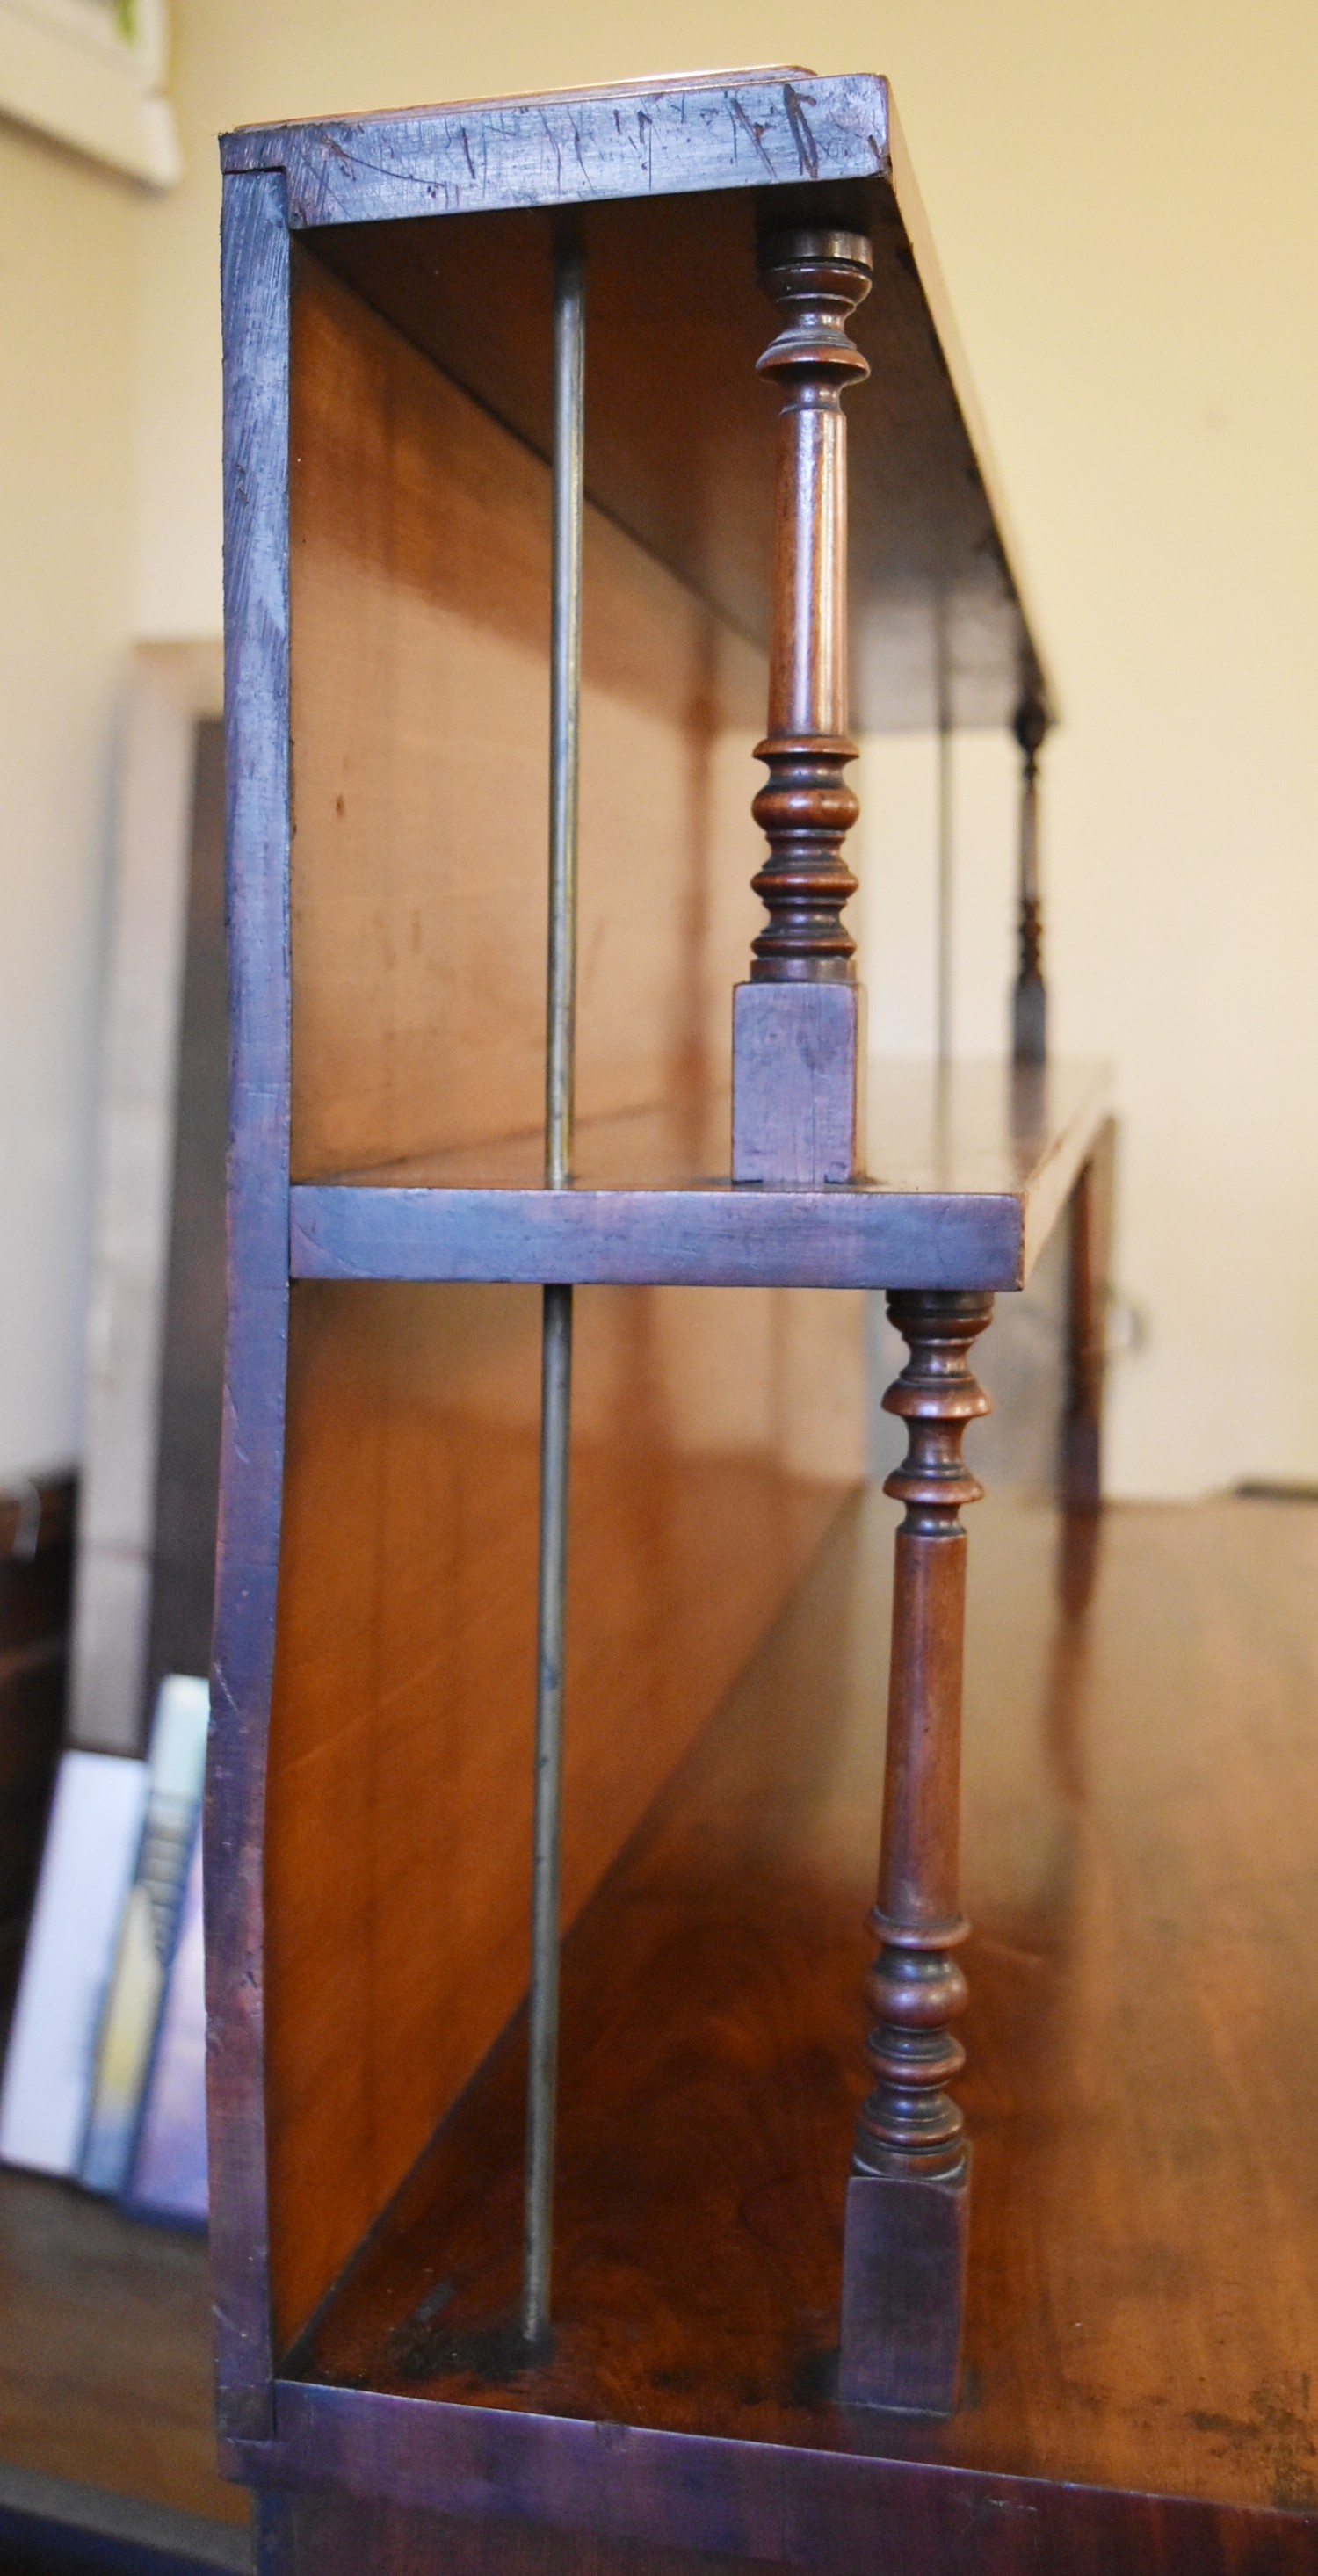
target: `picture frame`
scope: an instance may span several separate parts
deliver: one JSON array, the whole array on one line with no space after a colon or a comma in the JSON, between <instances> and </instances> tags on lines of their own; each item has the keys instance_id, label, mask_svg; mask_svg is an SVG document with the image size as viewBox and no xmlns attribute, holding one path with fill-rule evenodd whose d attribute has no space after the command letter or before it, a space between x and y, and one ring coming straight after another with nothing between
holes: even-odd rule
<instances>
[{"instance_id":1,"label":"picture frame","mask_svg":"<svg viewBox=\"0 0 1318 2576\"><path fill-rule=\"evenodd\" d=\"M177 127L165 88L168 48L167 0L0 0L0 112L154 188L169 188L182 175Z\"/></svg>"}]
</instances>

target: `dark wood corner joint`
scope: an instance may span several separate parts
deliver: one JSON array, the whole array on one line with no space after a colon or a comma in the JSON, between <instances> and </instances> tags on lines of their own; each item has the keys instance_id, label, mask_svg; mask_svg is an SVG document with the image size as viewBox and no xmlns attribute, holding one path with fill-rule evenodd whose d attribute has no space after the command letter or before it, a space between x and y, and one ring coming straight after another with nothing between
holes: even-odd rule
<instances>
[{"instance_id":1,"label":"dark wood corner joint","mask_svg":"<svg viewBox=\"0 0 1318 2576\"><path fill-rule=\"evenodd\" d=\"M843 2401L945 2413L956 2403L964 2290L969 2160L961 2111L947 2089L965 2061L951 2026L965 2008L968 1988L954 1952L969 1930L959 1906L960 1754L966 1539L959 1512L982 1494L960 1455L965 1429L991 1407L970 1366L971 1345L992 1319L990 1294L913 1290L889 1296L889 1315L909 1346L909 1362L882 1401L908 1423L908 1454L884 1489L907 1507L897 1533L883 1823L877 1904L869 1920L880 1945L865 1988L874 2023L866 2046L875 2083L859 2114L846 2211L840 2392Z\"/></svg>"},{"instance_id":2,"label":"dark wood corner joint","mask_svg":"<svg viewBox=\"0 0 1318 2576\"><path fill-rule=\"evenodd\" d=\"M869 376L868 362L848 336L849 318L871 289L873 252L866 236L852 232L798 229L760 237L760 284L783 316L783 328L757 363L783 387L779 442L768 728L755 753L769 772L751 808L768 841L768 857L752 881L769 918L753 943L749 982L737 988L734 1004L734 1179L814 1186L858 1178L863 1163L857 1103L864 1044L863 1005L854 974L855 944L842 916L857 883L842 852L860 804L844 773L858 751L847 730L847 475L843 394Z\"/></svg>"}]
</instances>

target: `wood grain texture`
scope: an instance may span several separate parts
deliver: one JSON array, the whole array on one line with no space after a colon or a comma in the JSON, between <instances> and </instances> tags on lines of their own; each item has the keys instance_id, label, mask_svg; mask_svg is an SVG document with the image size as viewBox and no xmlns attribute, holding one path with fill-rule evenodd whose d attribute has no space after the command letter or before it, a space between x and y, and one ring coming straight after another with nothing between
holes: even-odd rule
<instances>
[{"instance_id":1,"label":"wood grain texture","mask_svg":"<svg viewBox=\"0 0 1318 2576\"><path fill-rule=\"evenodd\" d=\"M865 1178L866 1000L864 988L855 982L793 983L741 983L733 995L733 1080L731 1169L735 1183L820 1191L861 1182Z\"/></svg>"},{"instance_id":2,"label":"wood grain texture","mask_svg":"<svg viewBox=\"0 0 1318 2576\"><path fill-rule=\"evenodd\" d=\"M228 1168L228 1317L205 1825L209 2141L220 2431L259 2435L270 2418L261 1962L263 1937L261 1852L265 1744L277 1585L288 1293L289 992L288 977L288 450L289 250L283 182L275 175L236 179L226 190L222 238L225 392L226 848L230 938L230 1134Z\"/></svg>"},{"instance_id":3,"label":"wood grain texture","mask_svg":"<svg viewBox=\"0 0 1318 2576\"><path fill-rule=\"evenodd\" d=\"M968 1989L956 1953L969 1931L960 1903L960 1797L966 1538L959 1511L983 1495L961 1452L965 1432L991 1407L970 1366L971 1347L992 1319L992 1299L982 1295L915 1291L889 1297L889 1317L908 1345L909 1358L882 1403L906 1425L909 1449L882 1489L906 1508L896 1535L883 1811L877 1901L869 1922L879 1944L865 1987L872 2023L865 2043L874 2083L858 2114L845 2218L839 2392L846 2402L951 2413L958 2396L966 2265L968 2168L964 2116L947 2088L964 2067L965 2051L951 2027L965 2011Z\"/></svg>"},{"instance_id":4,"label":"wood grain texture","mask_svg":"<svg viewBox=\"0 0 1318 2576\"><path fill-rule=\"evenodd\" d=\"M871 1183L853 1189L749 1189L715 1177L726 1169L729 1111L726 1099L706 1098L619 1118L582 1121L576 1132L576 1187L560 1194L545 1191L536 1134L459 1149L335 1186L298 1185L292 1192L292 1263L296 1276L661 1282L1004 1289L1023 1284L1058 1218L1106 1113L1110 1082L1102 1068L1060 1065L1016 1075L1001 1065L956 1065L941 1077L929 1066L870 1064Z\"/></svg>"},{"instance_id":5,"label":"wood grain texture","mask_svg":"<svg viewBox=\"0 0 1318 2576\"><path fill-rule=\"evenodd\" d=\"M1310 2517L1303 2535L1190 2521L1178 2555L1147 2522L1152 2565L1300 2567L1318 2531L1318 2439L1308 2367L1318 2328L1310 2143L1318 2074L1310 2014L1318 1781L1312 1591L1318 1568L1318 1516L1299 1507L1235 1504L1117 1510L1061 1533L1051 1512L990 1501L977 1516L968 1626L964 1865L971 2003L963 2103L977 2146L964 2408L945 2426L837 2407L830 2399L847 2135L858 2092L854 1993L879 1800L890 1518L875 1499L849 1519L565 1949L557 2349L549 2367L508 2378L485 2332L515 2293L520 2121L516 2048L491 2061L305 2358L306 2378L351 2384L279 2394L279 2421L305 2476L315 2456L402 2500L543 2513L549 2521L756 2554L775 2514L782 2556L823 2565L857 2481L873 2498L872 2551L903 2488L869 2464L892 2461ZM598 2421L652 2430L604 2441Z\"/></svg>"},{"instance_id":6,"label":"wood grain texture","mask_svg":"<svg viewBox=\"0 0 1318 2576\"><path fill-rule=\"evenodd\" d=\"M545 465L375 316L308 252L298 252L293 345L293 1168L300 1181L542 1129L544 1091L550 480ZM763 663L597 510L586 514L576 1101L582 1119L692 1098L726 1067L728 997L752 928L756 836L745 809L749 754L763 710Z\"/></svg>"},{"instance_id":7,"label":"wood grain texture","mask_svg":"<svg viewBox=\"0 0 1318 2576\"><path fill-rule=\"evenodd\" d=\"M511 2491L500 2514L478 2519L379 2500L362 2492L363 2478L406 2455L406 2402L340 2398L330 2417L341 2490L264 2495L259 2502L259 2576L353 2576L365 2564L378 2576L724 2576L787 2564L850 2576L900 2569L906 2576L1088 2576L1157 2569L1159 2576L1311 2576L1316 2545L1313 2519L890 2462L846 2463L771 2452L772 2477L760 2480L760 2496L732 2473L726 2445L636 2441L660 2481L686 2481L680 2540L639 2544L614 2507L621 2480L617 2459L590 2460L591 2433L585 2426L554 2426L561 2452L595 2487L590 2529L563 2530L543 2518L515 2520Z\"/></svg>"},{"instance_id":8,"label":"wood grain texture","mask_svg":"<svg viewBox=\"0 0 1318 2576\"><path fill-rule=\"evenodd\" d=\"M781 312L782 328L758 362L759 372L782 382L775 518L774 586L767 729L755 752L768 772L751 805L769 848L752 882L769 915L752 942L750 981L734 993L732 1171L734 1181L815 1187L864 1177L863 1067L867 1045L863 997L856 986L853 938L841 915L857 885L842 845L861 808L845 770L859 754L847 731L849 662L846 427L841 396L864 382L869 366L846 333L855 308L870 291L874 256L866 235L799 225L761 235L759 283Z\"/></svg>"},{"instance_id":9,"label":"wood grain texture","mask_svg":"<svg viewBox=\"0 0 1318 2576\"><path fill-rule=\"evenodd\" d=\"M279 169L287 174L291 220L298 226L586 201L590 199L859 178L887 169L887 90L884 81L864 74L819 82L812 73L767 78L752 74L713 80L703 77L478 102L293 125L250 126L222 138L225 170Z\"/></svg>"},{"instance_id":10,"label":"wood grain texture","mask_svg":"<svg viewBox=\"0 0 1318 2576\"><path fill-rule=\"evenodd\" d=\"M208 2271L205 2246L196 2234L145 2226L98 2200L43 2177L0 2173L0 2462L233 2526L247 2521L247 2498L216 2473L214 2450ZM0 2469L0 2506L11 2503Z\"/></svg>"},{"instance_id":11,"label":"wood grain texture","mask_svg":"<svg viewBox=\"0 0 1318 2576\"><path fill-rule=\"evenodd\" d=\"M847 333L855 311L872 289L873 251L864 234L803 226L761 236L759 284L780 309L782 328L758 361L758 372L781 380L775 515L774 584L767 727L755 754L768 770L751 808L770 846L753 883L770 916L752 943L752 981L853 982L855 942L840 916L857 883L843 856L843 840L859 815L859 802L844 772L859 753L849 737L848 500L847 437L841 397L864 384L870 367Z\"/></svg>"},{"instance_id":12,"label":"wood grain texture","mask_svg":"<svg viewBox=\"0 0 1318 2576\"><path fill-rule=\"evenodd\" d=\"M587 495L735 628L767 650L771 625L776 427L773 400L755 374L764 328L755 286L757 196L733 194L585 206L578 217L590 283ZM935 723L941 648L955 721L982 727L1011 721L1025 640L1012 575L1004 574L993 512L943 364L894 195L878 181L835 204L830 191L789 192L792 212L865 230L875 243L875 285L853 328L874 379L850 420L849 568L853 605L851 696L853 720L867 732L915 730ZM541 456L549 454L551 216L532 212L331 227L311 235L319 254ZM674 368L702 390L699 404L673 403Z\"/></svg>"},{"instance_id":13,"label":"wood grain texture","mask_svg":"<svg viewBox=\"0 0 1318 2576\"><path fill-rule=\"evenodd\" d=\"M718 610L763 643L769 632L773 410L753 383L755 205L874 232L881 259L861 344L886 381L867 446L856 440L853 577L859 614L854 701L858 723L871 730L929 727L937 721L940 618L947 641L955 722L1006 724L1040 653L1021 616L990 459L905 161L892 185L887 84L869 75L765 80L752 75L715 85L656 84L652 94L510 101L254 131L225 139L226 166L286 169L294 224L319 227L323 248L366 295L544 455L548 452L548 269L551 208L576 204L592 278L591 495ZM671 401L677 355L686 380L703 388L699 407Z\"/></svg>"},{"instance_id":14,"label":"wood grain texture","mask_svg":"<svg viewBox=\"0 0 1318 2576\"><path fill-rule=\"evenodd\" d=\"M525 1993L528 1949L538 1438L538 1299L527 1289L302 1286L294 1298L286 1490L266 1828L269 2191L273 2290L279 2347L299 2331ZM594 1290L579 1298L575 1339L563 1872L563 1918L572 1920L786 1597L861 1464L860 1308L854 1299Z\"/></svg>"}]
</instances>

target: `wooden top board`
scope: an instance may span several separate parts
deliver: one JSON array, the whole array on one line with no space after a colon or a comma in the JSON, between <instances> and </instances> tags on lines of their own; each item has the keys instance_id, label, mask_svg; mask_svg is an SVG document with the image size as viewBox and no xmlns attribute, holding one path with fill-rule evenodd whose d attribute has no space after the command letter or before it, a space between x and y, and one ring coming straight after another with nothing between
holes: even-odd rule
<instances>
[{"instance_id":1,"label":"wooden top board","mask_svg":"<svg viewBox=\"0 0 1318 2576\"><path fill-rule=\"evenodd\" d=\"M391 322L542 456L550 447L552 237L566 207L586 249L587 271L587 494L735 627L760 644L768 634L777 402L755 368L775 324L756 286L755 227L763 219L837 223L869 231L875 244L875 284L853 327L873 374L849 403L853 722L870 731L1008 724L1024 686L1044 687L983 434L885 82L875 75L753 74L247 129L223 140L225 173L284 172L290 226L314 232L319 253Z\"/></svg>"},{"instance_id":2,"label":"wooden top board","mask_svg":"<svg viewBox=\"0 0 1318 2576\"><path fill-rule=\"evenodd\" d=\"M935 1068L913 1062L873 1067L869 1116L871 1182L815 1191L733 1186L727 1181L727 1101L710 1101L699 1117L683 1104L580 1124L574 1188L552 1193L543 1186L541 1131L364 1174L347 1183L299 1185L291 1191L291 1266L294 1277L624 1281L670 1284L1013 1288L1023 1285L1108 1112L1110 1085L1101 1067L1068 1065L1028 1068L988 1063Z\"/></svg>"}]
</instances>

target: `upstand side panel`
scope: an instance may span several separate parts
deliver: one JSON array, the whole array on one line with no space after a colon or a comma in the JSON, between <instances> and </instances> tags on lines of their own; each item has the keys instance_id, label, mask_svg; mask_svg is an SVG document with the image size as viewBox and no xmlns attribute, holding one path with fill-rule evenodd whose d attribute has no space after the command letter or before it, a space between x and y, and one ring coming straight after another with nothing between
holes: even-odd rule
<instances>
[{"instance_id":1,"label":"upstand side panel","mask_svg":"<svg viewBox=\"0 0 1318 2576\"><path fill-rule=\"evenodd\" d=\"M289 987L288 960L288 635L287 534L289 244L282 177L260 174L227 183L223 233L225 371L227 796L232 1037L229 1172L229 1311L205 1841L212 2265L215 2285L220 2434L260 2436L271 2428L263 2089L263 1800L280 1526L288 1283Z\"/></svg>"}]
</instances>

